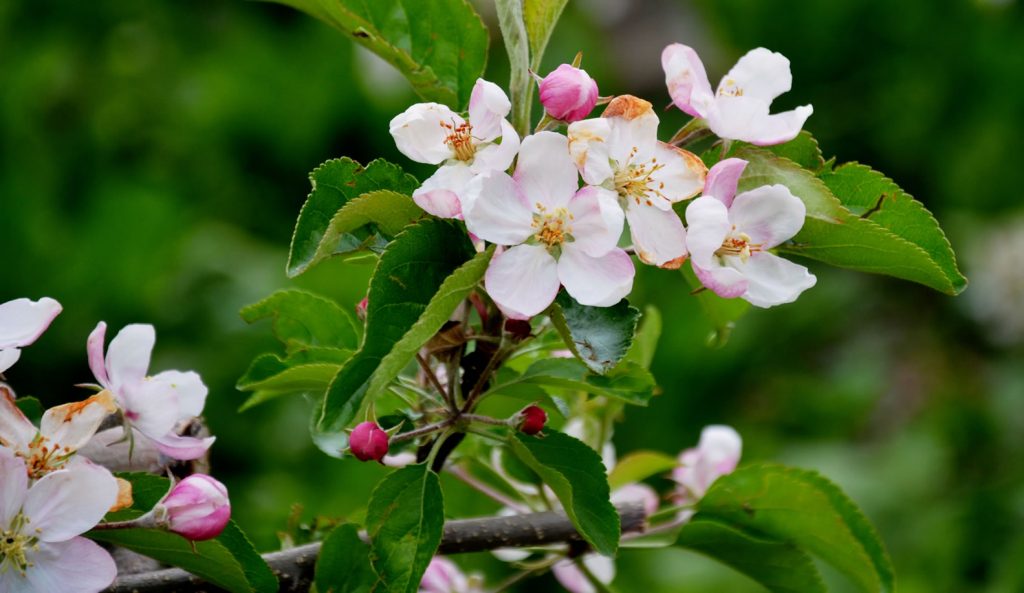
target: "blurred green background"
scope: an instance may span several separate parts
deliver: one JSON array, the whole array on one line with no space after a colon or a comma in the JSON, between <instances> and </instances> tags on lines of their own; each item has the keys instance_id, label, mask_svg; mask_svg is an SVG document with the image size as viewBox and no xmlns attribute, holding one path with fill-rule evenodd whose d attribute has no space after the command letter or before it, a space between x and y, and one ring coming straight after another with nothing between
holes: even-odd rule
<instances>
[{"instance_id":1,"label":"blurred green background","mask_svg":"<svg viewBox=\"0 0 1024 593\"><path fill-rule=\"evenodd\" d=\"M746 49L764 45L791 58L795 83L780 108L811 102L816 110L808 125L828 155L868 163L890 175L931 209L945 226L972 286L956 300L895 280L812 266L820 281L795 304L747 314L722 350L705 346L709 328L682 280L648 268L640 272L633 301L658 305L666 325L653 370L665 392L647 409L631 410L615 437L620 454L642 447L676 452L695 443L703 424L726 422L745 435L744 460L772 459L820 470L841 484L875 523L892 552L902 592L1024 592L1024 349L1024 212L1019 144L1024 128L1024 8L1016 1L772 0L573 0L549 48L546 70L584 50L584 66L600 82L602 94L632 93L668 105L659 59L661 47L678 40L698 49L714 82ZM197 369L211 389L206 415L218 441L213 451L214 471L232 490L236 517L261 549L272 549L294 503L304 505L302 516L344 516L364 501L381 469L320 455L307 438L308 403L286 399L237 415L243 397L233 386L254 354L274 348L268 325L246 326L236 312L279 287L300 286L353 305L364 293L370 267L327 264L292 283L283 275L287 245L314 166L343 154L364 162L379 156L407 166L386 132L388 120L415 100L401 78L328 27L291 10L268 4L221 0L0 2L0 229L4 258L0 302L21 296L58 298L66 310L7 376L19 391L55 403L81 397L72 384L89 380L84 340L97 321L154 323L159 335L153 369ZM757 588L725 569L683 551L624 552L617 584L621 591L753 591ZM494 510L457 485L448 485L448 511L462 516ZM504 52L497 44L491 52L491 79L506 81ZM469 564L493 573L495 563L477 556ZM666 128L683 121L678 112L665 112ZM546 576L534 590L558 589ZM481 6L496 38L493 17Z\"/></svg>"}]
</instances>

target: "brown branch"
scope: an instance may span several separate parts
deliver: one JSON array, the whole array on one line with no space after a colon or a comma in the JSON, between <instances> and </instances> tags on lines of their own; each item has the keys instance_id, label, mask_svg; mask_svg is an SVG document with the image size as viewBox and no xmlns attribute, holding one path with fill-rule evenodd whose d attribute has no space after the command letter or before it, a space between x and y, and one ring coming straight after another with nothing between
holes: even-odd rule
<instances>
[{"instance_id":1,"label":"brown branch","mask_svg":"<svg viewBox=\"0 0 1024 593\"><path fill-rule=\"evenodd\" d=\"M531 547L562 543L580 543L583 539L563 512L542 512L505 517L493 517L448 521L445 526L438 554L453 554L484 551L510 547ZM119 577L105 593L211 593L222 591L181 569L166 569L156 571ZM314 575L315 564L321 543L311 543L286 550L264 554L264 558L280 581L279 593L304 593L309 591ZM618 507L623 533L640 532L646 528L646 516L641 504L626 504Z\"/></svg>"}]
</instances>

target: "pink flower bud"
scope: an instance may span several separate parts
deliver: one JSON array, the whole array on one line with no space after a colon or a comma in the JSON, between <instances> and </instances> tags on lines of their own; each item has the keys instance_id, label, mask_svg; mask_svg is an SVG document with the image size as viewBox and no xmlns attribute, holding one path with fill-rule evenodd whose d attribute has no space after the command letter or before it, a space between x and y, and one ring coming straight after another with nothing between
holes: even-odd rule
<instances>
[{"instance_id":1,"label":"pink flower bud","mask_svg":"<svg viewBox=\"0 0 1024 593\"><path fill-rule=\"evenodd\" d=\"M365 321L367 313L368 301L368 297L365 297L356 305L355 310L357 316L360 320Z\"/></svg>"},{"instance_id":2,"label":"pink flower bud","mask_svg":"<svg viewBox=\"0 0 1024 593\"><path fill-rule=\"evenodd\" d=\"M192 541L199 541L213 539L221 533L230 520L231 509L226 487L220 482L206 474L193 474L178 482L171 490L154 508L157 524Z\"/></svg>"},{"instance_id":3,"label":"pink flower bud","mask_svg":"<svg viewBox=\"0 0 1024 593\"><path fill-rule=\"evenodd\" d=\"M520 413L522 421L519 426L519 430L524 433L530 435L534 435L540 432L543 428L547 419L547 414L543 409L535 405L531 405L523 409Z\"/></svg>"},{"instance_id":4,"label":"pink flower bud","mask_svg":"<svg viewBox=\"0 0 1024 593\"><path fill-rule=\"evenodd\" d=\"M359 424L353 430L349 439L350 448L354 456L361 461L375 460L382 463L389 447L389 436L376 423L367 421Z\"/></svg>"},{"instance_id":5,"label":"pink flower bud","mask_svg":"<svg viewBox=\"0 0 1024 593\"><path fill-rule=\"evenodd\" d=\"M598 88L596 83L585 71L568 64L562 64L539 83L539 94L540 100L546 111L552 118L568 122L573 122L581 120L587 117L593 109L598 99Z\"/></svg>"}]
</instances>

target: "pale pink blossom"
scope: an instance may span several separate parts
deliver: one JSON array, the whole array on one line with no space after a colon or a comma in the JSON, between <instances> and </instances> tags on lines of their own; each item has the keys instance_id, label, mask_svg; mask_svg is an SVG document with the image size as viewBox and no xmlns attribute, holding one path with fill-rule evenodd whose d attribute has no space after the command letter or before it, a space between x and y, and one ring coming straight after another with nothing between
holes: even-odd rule
<instances>
[{"instance_id":1,"label":"pale pink blossom","mask_svg":"<svg viewBox=\"0 0 1024 593\"><path fill-rule=\"evenodd\" d=\"M733 428L723 425L710 425L703 429L697 447L685 450L679 456L679 466L672 472L672 479L678 484L677 497L680 504L693 503L701 499L715 480L722 476L731 473L736 467L742 454L742 438Z\"/></svg>"},{"instance_id":2,"label":"pale pink blossom","mask_svg":"<svg viewBox=\"0 0 1024 593\"><path fill-rule=\"evenodd\" d=\"M649 102L627 95L615 98L607 107L601 117L579 121L569 125L568 132L570 153L585 182L610 190L625 213L635 251L642 262L664 267L678 268L686 254L685 229L672 204L696 196L703 187L707 168L696 155L657 140L658 118Z\"/></svg>"},{"instance_id":3,"label":"pale pink blossom","mask_svg":"<svg viewBox=\"0 0 1024 593\"><path fill-rule=\"evenodd\" d=\"M167 495L155 505L153 511L157 524L192 541L201 541L216 538L224 529L230 520L231 508L227 489L222 483L206 474L192 474L175 484Z\"/></svg>"},{"instance_id":4,"label":"pale pink blossom","mask_svg":"<svg viewBox=\"0 0 1024 593\"><path fill-rule=\"evenodd\" d=\"M467 183L477 175L491 171L503 171L510 166L519 148L519 136L506 118L511 108L510 100L496 84L478 78L471 94L467 119L438 103L417 103L391 120L389 128L399 151L414 161L442 166L413 193L414 201L430 214L445 218L462 218L462 193Z\"/></svg>"},{"instance_id":5,"label":"pale pink blossom","mask_svg":"<svg viewBox=\"0 0 1024 593\"><path fill-rule=\"evenodd\" d=\"M428 566L420 582L419 593L482 593L479 578L471 576L467 577L454 562L440 556L435 556Z\"/></svg>"},{"instance_id":6,"label":"pale pink blossom","mask_svg":"<svg viewBox=\"0 0 1024 593\"><path fill-rule=\"evenodd\" d=\"M32 344L49 326L55 317L61 312L62 308L58 301L48 297L43 297L38 302L25 298L20 298L0 304L0 373L5 372L16 363L20 356L20 348Z\"/></svg>"},{"instance_id":7,"label":"pale pink blossom","mask_svg":"<svg viewBox=\"0 0 1024 593\"><path fill-rule=\"evenodd\" d=\"M692 202L686 212L688 227L687 243L694 271L704 286L724 298L741 297L756 306L765 308L794 301L803 291L815 285L817 279L804 267L775 255L768 251L796 235L804 224L806 206L783 185L762 186L736 195L736 183L747 162L739 159L727 159L714 166L709 174L705 195Z\"/></svg>"},{"instance_id":8,"label":"pale pink blossom","mask_svg":"<svg viewBox=\"0 0 1024 593\"><path fill-rule=\"evenodd\" d=\"M571 593L596 593L596 589L587 577L576 565L574 560L566 559L558 562L552 568L553 575L564 588ZM614 580L616 571L614 562L611 558L591 553L583 556L581 560L586 568L594 578L605 585L609 584Z\"/></svg>"},{"instance_id":9,"label":"pale pink blossom","mask_svg":"<svg viewBox=\"0 0 1024 593\"><path fill-rule=\"evenodd\" d=\"M807 118L813 113L812 105L804 105L792 110L770 115L770 105L775 98L791 89L792 83L789 60L782 55L763 48L757 48L745 54L720 82L716 91L712 92L710 83L701 60L692 48L678 43L667 46L661 56L669 93L675 105L692 116L704 118L712 132L721 138L740 140L763 146L782 143L793 139L800 131Z\"/></svg>"},{"instance_id":10,"label":"pale pink blossom","mask_svg":"<svg viewBox=\"0 0 1024 593\"><path fill-rule=\"evenodd\" d=\"M583 70L568 64L563 64L539 81L539 98L548 115L554 119L569 122L574 122L584 119L593 109L597 102L599 93L597 83Z\"/></svg>"},{"instance_id":11,"label":"pale pink blossom","mask_svg":"<svg viewBox=\"0 0 1024 593\"><path fill-rule=\"evenodd\" d=\"M623 224L623 215L613 192L603 188L588 186L578 189L578 176L569 155L567 137L551 132L540 132L523 140L514 177L497 171L477 176L467 188L463 205L467 228L480 238L509 248L495 254L484 277L487 292L507 316L516 319L529 319L549 306L562 286L580 304L603 307L614 305L630 292L635 271L629 256L616 246Z\"/></svg>"}]
</instances>

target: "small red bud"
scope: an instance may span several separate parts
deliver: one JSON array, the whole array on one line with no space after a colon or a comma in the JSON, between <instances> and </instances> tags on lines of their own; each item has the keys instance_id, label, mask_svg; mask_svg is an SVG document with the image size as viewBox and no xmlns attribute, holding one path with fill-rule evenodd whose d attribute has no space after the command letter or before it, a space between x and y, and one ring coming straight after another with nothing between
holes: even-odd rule
<instances>
[{"instance_id":1,"label":"small red bud","mask_svg":"<svg viewBox=\"0 0 1024 593\"><path fill-rule=\"evenodd\" d=\"M530 435L534 435L540 432L543 428L547 419L547 414L543 409L535 405L530 405L522 410L520 414L522 418L522 422L520 423L519 430L524 433Z\"/></svg>"},{"instance_id":2,"label":"small red bud","mask_svg":"<svg viewBox=\"0 0 1024 593\"><path fill-rule=\"evenodd\" d=\"M349 439L350 450L356 458L362 461L375 460L381 463L389 448L389 436L376 423L367 421L359 424L353 430Z\"/></svg>"},{"instance_id":3,"label":"small red bud","mask_svg":"<svg viewBox=\"0 0 1024 593\"><path fill-rule=\"evenodd\" d=\"M521 341L529 337L532 329L529 321L525 320L511 319L507 319L504 324L504 328L512 337L515 341Z\"/></svg>"},{"instance_id":4,"label":"small red bud","mask_svg":"<svg viewBox=\"0 0 1024 593\"><path fill-rule=\"evenodd\" d=\"M364 297L355 307L355 311L357 316L360 320L365 321L367 313L368 301L368 297Z\"/></svg>"}]
</instances>

